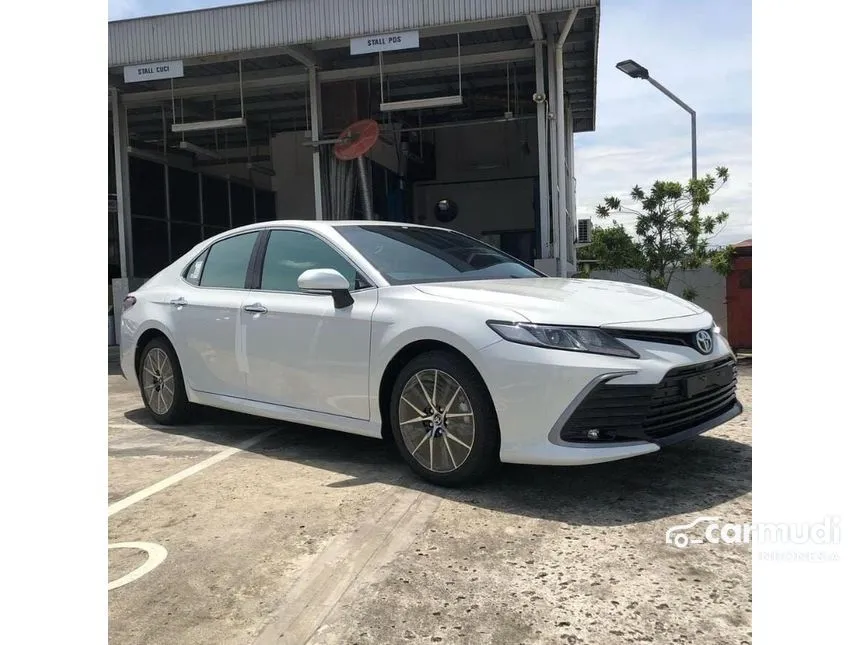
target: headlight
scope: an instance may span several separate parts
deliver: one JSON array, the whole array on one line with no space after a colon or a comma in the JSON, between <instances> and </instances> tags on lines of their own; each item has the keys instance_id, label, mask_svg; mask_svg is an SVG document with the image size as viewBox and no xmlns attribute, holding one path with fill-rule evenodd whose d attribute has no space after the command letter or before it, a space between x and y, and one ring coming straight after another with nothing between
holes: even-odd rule
<instances>
[{"instance_id":1,"label":"headlight","mask_svg":"<svg viewBox=\"0 0 860 645\"><path fill-rule=\"evenodd\" d=\"M640 358L635 351L600 329L588 327L577 327L493 321L487 321L488 325L503 338L512 342L535 346L565 350L634 358Z\"/></svg>"}]
</instances>

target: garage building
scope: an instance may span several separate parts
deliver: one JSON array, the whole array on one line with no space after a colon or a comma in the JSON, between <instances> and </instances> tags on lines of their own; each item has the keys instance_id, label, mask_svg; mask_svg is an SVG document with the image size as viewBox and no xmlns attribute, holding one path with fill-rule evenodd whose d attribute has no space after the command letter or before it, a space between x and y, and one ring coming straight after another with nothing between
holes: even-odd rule
<instances>
[{"instance_id":1,"label":"garage building","mask_svg":"<svg viewBox=\"0 0 860 645\"><path fill-rule=\"evenodd\" d=\"M109 270L113 303L205 238L235 226L272 219L378 219L446 226L479 237L554 276L574 273L576 246L587 242L591 222L575 218L574 133L595 129L599 0L275 0L109 23ZM333 153L345 127L368 118L379 123L379 138L362 161L341 161Z\"/></svg>"}]
</instances>

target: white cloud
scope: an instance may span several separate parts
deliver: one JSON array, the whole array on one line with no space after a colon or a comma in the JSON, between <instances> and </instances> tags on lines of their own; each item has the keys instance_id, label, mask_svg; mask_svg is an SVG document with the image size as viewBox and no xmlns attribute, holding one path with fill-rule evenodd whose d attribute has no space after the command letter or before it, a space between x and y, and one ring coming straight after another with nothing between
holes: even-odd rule
<instances>
[{"instance_id":1,"label":"white cloud","mask_svg":"<svg viewBox=\"0 0 860 645\"><path fill-rule=\"evenodd\" d=\"M108 0L109 20L120 20L155 15L159 15L178 12L251 2L257 0Z\"/></svg>"},{"instance_id":2,"label":"white cloud","mask_svg":"<svg viewBox=\"0 0 860 645\"><path fill-rule=\"evenodd\" d=\"M108 5L108 14L109 20L121 20L139 16L145 15L146 11L144 0L109 0Z\"/></svg>"},{"instance_id":3,"label":"white cloud","mask_svg":"<svg viewBox=\"0 0 860 645\"><path fill-rule=\"evenodd\" d=\"M666 137L658 135L647 138L641 145L593 145L577 150L577 208L579 217L594 217L595 208L606 196L615 195L627 201L632 187L637 184L646 189L656 180L686 181L690 175L690 143L687 137ZM739 127L706 134L699 141L702 152L698 157L698 173L701 178L719 165L728 166L730 173L729 181L716 195L704 212L715 214L724 210L730 213L728 224L717 242L737 241L751 236L751 168L749 152L751 145L751 136L748 128ZM632 216L617 216L618 221L629 225L635 220Z\"/></svg>"},{"instance_id":4,"label":"white cloud","mask_svg":"<svg viewBox=\"0 0 860 645\"><path fill-rule=\"evenodd\" d=\"M722 164L730 169L730 181L718 194L710 206L714 214L724 209L731 214L727 226L714 241L720 243L739 241L752 235L751 191L751 23L749 2L734 0L687 2L680 0L657 0L648 3L618 2L602 4L598 81L597 131L576 136L577 207L579 217L593 216L596 207L607 194L626 198L634 185L649 186L657 179L686 181L691 175L690 120L688 114L646 81L631 79L614 68L617 61L632 58L648 68L652 76L694 108L698 118L698 172L700 177ZM633 218L619 217L619 221L629 224Z\"/></svg>"}]
</instances>

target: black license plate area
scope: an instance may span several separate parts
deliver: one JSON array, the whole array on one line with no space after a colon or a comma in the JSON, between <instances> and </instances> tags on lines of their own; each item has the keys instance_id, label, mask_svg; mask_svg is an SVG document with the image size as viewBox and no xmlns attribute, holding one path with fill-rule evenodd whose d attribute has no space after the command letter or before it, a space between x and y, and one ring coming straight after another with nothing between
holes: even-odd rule
<instances>
[{"instance_id":1,"label":"black license plate area","mask_svg":"<svg viewBox=\"0 0 860 645\"><path fill-rule=\"evenodd\" d=\"M714 389L730 384L734 377L733 367L730 363L717 369L698 375L690 377L684 382L684 389L686 398L691 398L709 390Z\"/></svg>"}]
</instances>

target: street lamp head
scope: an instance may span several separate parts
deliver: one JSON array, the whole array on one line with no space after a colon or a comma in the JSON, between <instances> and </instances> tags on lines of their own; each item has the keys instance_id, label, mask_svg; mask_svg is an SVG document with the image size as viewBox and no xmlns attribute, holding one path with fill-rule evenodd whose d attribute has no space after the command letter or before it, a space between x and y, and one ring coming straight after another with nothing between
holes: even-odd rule
<instances>
[{"instance_id":1,"label":"street lamp head","mask_svg":"<svg viewBox=\"0 0 860 645\"><path fill-rule=\"evenodd\" d=\"M633 60L625 60L616 64L616 68L633 78L645 79L649 79L649 73L647 69Z\"/></svg>"}]
</instances>

